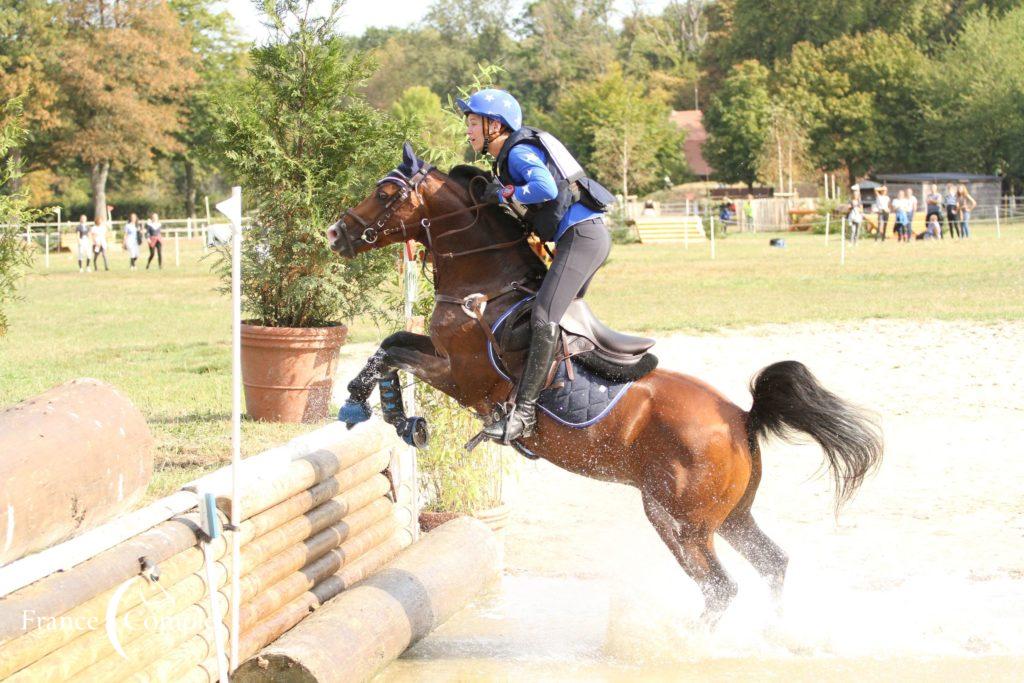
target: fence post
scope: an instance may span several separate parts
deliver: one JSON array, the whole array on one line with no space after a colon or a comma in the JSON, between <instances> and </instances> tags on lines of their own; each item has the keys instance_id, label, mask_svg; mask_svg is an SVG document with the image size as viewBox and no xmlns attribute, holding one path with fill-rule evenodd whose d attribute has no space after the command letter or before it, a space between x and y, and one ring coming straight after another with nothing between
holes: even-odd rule
<instances>
[{"instance_id":1,"label":"fence post","mask_svg":"<svg viewBox=\"0 0 1024 683\"><path fill-rule=\"evenodd\" d=\"M1001 239L1000 213L1000 206L997 205L995 209L995 218L997 235L997 239Z\"/></svg>"},{"instance_id":2,"label":"fence post","mask_svg":"<svg viewBox=\"0 0 1024 683\"><path fill-rule=\"evenodd\" d=\"M715 249L715 221L714 217L710 217L710 227L711 249L711 259L715 260L716 256Z\"/></svg>"},{"instance_id":3,"label":"fence post","mask_svg":"<svg viewBox=\"0 0 1024 683\"><path fill-rule=\"evenodd\" d=\"M845 215L842 219L841 234L841 265L845 265L845 251L846 229L846 219Z\"/></svg>"}]
</instances>

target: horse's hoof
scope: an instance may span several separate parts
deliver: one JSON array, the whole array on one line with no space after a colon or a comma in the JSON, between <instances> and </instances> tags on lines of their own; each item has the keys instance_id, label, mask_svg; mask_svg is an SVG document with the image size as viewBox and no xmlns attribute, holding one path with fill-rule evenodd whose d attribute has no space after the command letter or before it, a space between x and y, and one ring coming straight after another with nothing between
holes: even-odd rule
<instances>
[{"instance_id":1,"label":"horse's hoof","mask_svg":"<svg viewBox=\"0 0 1024 683\"><path fill-rule=\"evenodd\" d=\"M400 435L407 444L419 449L425 448L429 441L429 431L426 419L421 417L409 417L400 431Z\"/></svg>"},{"instance_id":2,"label":"horse's hoof","mask_svg":"<svg viewBox=\"0 0 1024 683\"><path fill-rule=\"evenodd\" d=\"M349 400L340 408L338 415L338 420L345 423L347 428L350 429L356 424L369 420L372 414L370 407L366 402L357 402Z\"/></svg>"}]
</instances>

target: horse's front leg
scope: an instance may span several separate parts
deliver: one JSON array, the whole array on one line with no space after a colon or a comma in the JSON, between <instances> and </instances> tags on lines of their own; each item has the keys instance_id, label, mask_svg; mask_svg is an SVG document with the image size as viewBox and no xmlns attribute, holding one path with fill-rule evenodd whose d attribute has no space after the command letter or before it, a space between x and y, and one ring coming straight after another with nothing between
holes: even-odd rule
<instances>
[{"instance_id":1,"label":"horse's front leg","mask_svg":"<svg viewBox=\"0 0 1024 683\"><path fill-rule=\"evenodd\" d=\"M397 370L402 369L442 391L449 393L455 388L447 359L439 355L428 336L404 332L399 332L388 337L368 360L366 365L348 385L349 399L339 412L339 420L346 422L350 429L354 424L369 419L371 413L368 400L374 386L379 385L383 417L407 443L419 447L425 446L428 438L426 422L422 417L406 417L401 391L401 386Z\"/></svg>"}]
</instances>

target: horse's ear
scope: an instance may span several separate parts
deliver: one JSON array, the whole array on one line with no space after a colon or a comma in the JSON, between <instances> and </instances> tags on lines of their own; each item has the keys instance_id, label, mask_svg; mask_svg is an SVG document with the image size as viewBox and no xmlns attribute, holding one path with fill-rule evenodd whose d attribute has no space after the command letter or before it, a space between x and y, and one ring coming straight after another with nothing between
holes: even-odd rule
<instances>
[{"instance_id":1,"label":"horse's ear","mask_svg":"<svg viewBox=\"0 0 1024 683\"><path fill-rule=\"evenodd\" d=\"M402 166L410 170L409 175L412 176L419 170L420 162L413 150L412 144L407 140L403 145L403 161Z\"/></svg>"}]
</instances>

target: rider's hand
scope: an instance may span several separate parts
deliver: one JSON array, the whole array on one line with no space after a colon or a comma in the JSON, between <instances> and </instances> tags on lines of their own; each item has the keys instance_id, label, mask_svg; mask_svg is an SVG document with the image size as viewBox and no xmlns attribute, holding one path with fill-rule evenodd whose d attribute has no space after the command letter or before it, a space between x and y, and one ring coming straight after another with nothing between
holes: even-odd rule
<instances>
[{"instance_id":1,"label":"rider's hand","mask_svg":"<svg viewBox=\"0 0 1024 683\"><path fill-rule=\"evenodd\" d=\"M490 204L501 204L508 200L513 194L515 189L513 185L504 185L496 178L490 181L485 188L483 195L483 202Z\"/></svg>"}]
</instances>

